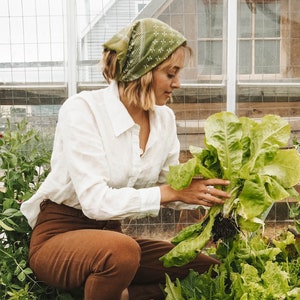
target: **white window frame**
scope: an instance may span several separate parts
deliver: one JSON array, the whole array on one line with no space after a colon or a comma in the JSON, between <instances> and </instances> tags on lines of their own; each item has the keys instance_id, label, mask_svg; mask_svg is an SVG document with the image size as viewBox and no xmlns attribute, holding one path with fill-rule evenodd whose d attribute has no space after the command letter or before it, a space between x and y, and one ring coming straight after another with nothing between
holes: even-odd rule
<instances>
[{"instance_id":1,"label":"white window frame","mask_svg":"<svg viewBox=\"0 0 300 300\"><path fill-rule=\"evenodd\" d=\"M279 49L280 53L279 62L279 70L282 63L282 61L285 60L285 56L284 52L282 48L282 27L280 23L280 35L279 37L261 38L255 37L255 16L254 12L256 3L260 2L258 1L254 1L250 3L253 7L251 12L252 28L251 37L247 38L238 38L238 42L237 45L239 45L239 41L251 41L251 52L252 58L251 73L249 74L239 74L237 76L239 81L251 81L256 80L254 81L265 80L271 80L278 79L282 78L282 74L280 71L277 73L259 74L255 73L255 43L260 40L262 41L265 40L279 41ZM280 7L280 11L282 10L281 5L282 5L281 0L279 1ZM281 12L280 15L281 17ZM237 72L238 73L238 69Z\"/></svg>"},{"instance_id":2,"label":"white window frame","mask_svg":"<svg viewBox=\"0 0 300 300\"><path fill-rule=\"evenodd\" d=\"M226 49L228 42L227 40L228 38L226 30L227 25L226 14L229 19L229 14L233 13L234 15L237 14L233 11L229 11L229 7L231 0L223 0L223 33L222 37L214 38L199 38L197 35L197 42L203 42L207 41L211 42L216 41L221 41L222 43L222 73L220 74L199 74L197 71L197 79L199 82L204 81L208 81L212 80L217 82L221 82L222 86L224 83L225 78L225 74L224 70L226 70L226 57L227 49ZM235 0L233 4L234 6L234 3L235 5L237 0Z\"/></svg>"}]
</instances>

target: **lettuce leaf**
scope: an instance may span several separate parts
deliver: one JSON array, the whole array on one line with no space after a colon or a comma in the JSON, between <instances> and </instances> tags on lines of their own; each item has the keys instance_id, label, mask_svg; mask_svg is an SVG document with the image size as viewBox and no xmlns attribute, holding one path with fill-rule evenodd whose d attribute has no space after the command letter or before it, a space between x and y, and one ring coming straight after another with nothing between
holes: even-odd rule
<instances>
[{"instance_id":1,"label":"lettuce leaf","mask_svg":"<svg viewBox=\"0 0 300 300\"><path fill-rule=\"evenodd\" d=\"M192 260L200 253L202 249L207 243L210 239L212 229L216 215L220 212L221 208L220 206L214 206L210 211L207 223L206 221L205 226L200 227L203 229L199 235L194 236L189 236L187 239L183 240L179 243L171 250L166 254L160 258L164 263L165 267L177 266L181 266L186 264Z\"/></svg>"},{"instance_id":2,"label":"lettuce leaf","mask_svg":"<svg viewBox=\"0 0 300 300\"><path fill-rule=\"evenodd\" d=\"M211 146L215 149L219 159L223 177L224 178L230 178L231 176L235 176L238 172L242 163L243 153L241 141L242 135L242 125L239 121L238 117L231 113L224 113L220 112L222 113L217 113L209 117L206 122L205 129L205 142L207 146Z\"/></svg>"},{"instance_id":3,"label":"lettuce leaf","mask_svg":"<svg viewBox=\"0 0 300 300\"><path fill-rule=\"evenodd\" d=\"M181 287L180 282L177 278L176 282L176 286L171 280L170 278L166 273L166 286L165 291L167 294L166 300L184 300L181 293Z\"/></svg>"}]
</instances>

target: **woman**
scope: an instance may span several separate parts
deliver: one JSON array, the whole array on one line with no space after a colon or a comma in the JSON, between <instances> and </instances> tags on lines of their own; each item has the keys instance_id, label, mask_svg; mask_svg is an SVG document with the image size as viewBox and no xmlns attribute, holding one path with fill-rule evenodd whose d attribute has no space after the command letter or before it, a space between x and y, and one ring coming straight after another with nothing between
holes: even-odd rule
<instances>
[{"instance_id":1,"label":"woman","mask_svg":"<svg viewBox=\"0 0 300 300\"><path fill-rule=\"evenodd\" d=\"M83 92L68 99L60 108L51 162L51 172L37 192L32 198L22 204L22 210L33 229L31 241L29 263L38 278L52 286L63 289L73 289L84 285L85 300L105 299L109 300L120 299L164 299L159 283L164 282L166 272L173 279L186 277L190 268L204 273L216 260L201 254L194 261L183 267L164 268L158 259L174 246L167 242L133 238L122 233L120 221L126 217L137 218L157 215L161 205L173 206L178 209L222 204L229 195L223 191L213 188L209 190L209 185L228 185L227 181L219 179L201 180L196 178L189 187L180 191L173 190L164 180L169 166L178 163L179 150L174 113L165 105L171 97L173 90L180 87L179 74L184 65L185 56L189 51L184 37L164 23L155 19L143 19L135 22L122 30L104 44L103 61L103 74L109 84L107 88L99 90Z\"/></svg>"}]
</instances>

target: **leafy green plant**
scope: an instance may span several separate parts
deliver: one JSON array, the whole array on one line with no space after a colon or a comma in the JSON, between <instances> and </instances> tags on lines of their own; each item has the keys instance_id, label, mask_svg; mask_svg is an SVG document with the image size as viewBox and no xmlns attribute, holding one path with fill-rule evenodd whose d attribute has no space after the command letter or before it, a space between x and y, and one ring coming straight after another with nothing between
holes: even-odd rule
<instances>
[{"instance_id":1,"label":"leafy green plant","mask_svg":"<svg viewBox=\"0 0 300 300\"><path fill-rule=\"evenodd\" d=\"M259 234L250 239L246 237L239 236L239 238L233 239L229 242L220 242L216 250L216 254L221 263L220 265L212 266L209 271L203 274L199 274L192 269L186 278L180 281L178 279L173 283L166 274L167 280L165 289L166 295L166 300L253 300L260 299L265 300L270 299L300 299L300 245L291 232L284 232L277 238L270 240Z\"/></svg>"},{"instance_id":2,"label":"leafy green plant","mask_svg":"<svg viewBox=\"0 0 300 300\"><path fill-rule=\"evenodd\" d=\"M264 222L265 214L274 202L282 200L288 197L300 198L294 187L300 181L300 157L295 148L289 149L287 145L290 138L290 127L288 122L275 115L265 115L260 122L245 117L239 118L234 114L229 112L221 112L210 116L205 123L205 148L195 147L190 148L193 157L185 163L170 167L167 179L170 185L175 189L181 189L188 186L195 175L200 175L206 178L222 178L230 180L230 184L225 189L231 194L231 198L226 200L225 205L213 207L202 221L182 230L172 241L176 246L168 253L161 258L165 266L181 266L195 258L211 238L218 239L229 239L240 231L253 232L257 231ZM225 227L220 220L233 223L236 230L231 231L231 235L222 237L217 231Z\"/></svg>"},{"instance_id":3,"label":"leafy green plant","mask_svg":"<svg viewBox=\"0 0 300 300\"><path fill-rule=\"evenodd\" d=\"M0 235L1 239L0 248L0 299L7 299L25 300L32 299L74 299L69 293L65 293L49 287L36 279L27 262L31 230L26 219L20 211L20 204L24 201L28 200L38 188L50 171L50 160L52 148L52 142L53 138L50 136L43 136L37 131L29 126L28 122L25 119L13 126L8 119L5 132L0 136L0 166L1 174L0 181L2 184L0 191Z\"/></svg>"},{"instance_id":4,"label":"leafy green plant","mask_svg":"<svg viewBox=\"0 0 300 300\"><path fill-rule=\"evenodd\" d=\"M300 300L300 242L298 234L293 230L283 232L278 238L270 240L263 236L261 231L267 212L274 202L290 196L298 200L298 204L291 211L291 216L296 219L299 215L299 196L294 187L299 181L299 166L300 158L296 148L290 150L287 146L290 135L290 128L287 122L283 120L278 116L270 115L264 117L259 123L247 118L237 118L234 114L225 112L212 115L207 121L205 127L205 149L191 147L191 153L195 156L180 166L172 166L168 175L168 181L175 189L181 189L189 185L193 177L200 174L205 178L219 177L228 179L232 182L226 189L233 195L224 205L211 208L206 218L195 224L186 227L173 238L174 249L161 258L166 266L182 265L190 261L201 251L212 253L219 259L220 265L212 266L209 271L203 274L199 274L192 269L185 279L172 282L167 274L165 290L166 294L166 300L207 300L211 299L218 300L293 299ZM225 218L227 222L223 227L228 225L228 219L233 220L238 230L229 236L218 236L213 247L205 248L207 242L216 236L216 224Z\"/></svg>"},{"instance_id":5,"label":"leafy green plant","mask_svg":"<svg viewBox=\"0 0 300 300\"><path fill-rule=\"evenodd\" d=\"M294 219L295 228L296 228L298 235L300 235L300 201L295 205L290 207L290 216L293 220ZM300 143L294 135L293 140L293 145L297 151L300 156Z\"/></svg>"}]
</instances>

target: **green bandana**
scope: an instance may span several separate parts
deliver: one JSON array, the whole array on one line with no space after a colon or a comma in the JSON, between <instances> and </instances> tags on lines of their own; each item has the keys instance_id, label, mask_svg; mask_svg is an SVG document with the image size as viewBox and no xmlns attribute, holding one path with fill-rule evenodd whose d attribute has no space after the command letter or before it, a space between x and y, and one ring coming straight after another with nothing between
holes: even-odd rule
<instances>
[{"instance_id":1,"label":"green bandana","mask_svg":"<svg viewBox=\"0 0 300 300\"><path fill-rule=\"evenodd\" d=\"M118 61L116 79L120 81L128 82L139 78L160 64L168 57L181 45L186 41L185 37L180 33L161 21L151 18L147 18L136 21L116 34L103 45L104 49L113 50L117 53Z\"/></svg>"}]
</instances>

